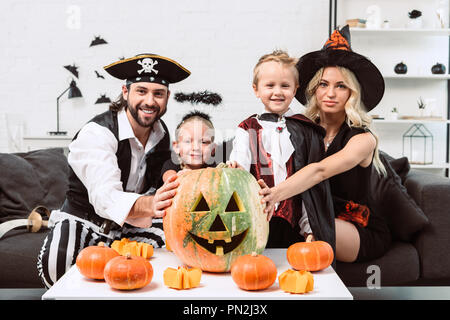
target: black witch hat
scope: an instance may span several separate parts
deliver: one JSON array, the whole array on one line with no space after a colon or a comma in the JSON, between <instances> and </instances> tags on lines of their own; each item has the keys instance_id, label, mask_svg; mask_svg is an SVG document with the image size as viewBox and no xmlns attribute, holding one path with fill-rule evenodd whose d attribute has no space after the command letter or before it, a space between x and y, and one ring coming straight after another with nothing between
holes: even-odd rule
<instances>
[{"instance_id":1,"label":"black witch hat","mask_svg":"<svg viewBox=\"0 0 450 320\"><path fill-rule=\"evenodd\" d=\"M377 67L367 58L357 53L352 51L351 47L349 26L347 25L340 30L336 29L331 36L326 42L321 50L308 53L301 57L296 66L299 72L299 86L296 96L297 100L305 106L307 102L306 90L309 83L319 69L330 66L341 66L350 70L354 73L360 84L361 88L361 98L366 108L366 112L372 110L380 101L384 95L385 87L383 76Z\"/></svg>"}]
</instances>

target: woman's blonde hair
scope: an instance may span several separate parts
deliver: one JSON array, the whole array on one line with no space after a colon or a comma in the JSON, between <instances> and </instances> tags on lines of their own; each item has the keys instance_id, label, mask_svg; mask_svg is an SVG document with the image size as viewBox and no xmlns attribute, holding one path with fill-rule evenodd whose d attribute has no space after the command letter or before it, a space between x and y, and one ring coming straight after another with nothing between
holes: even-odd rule
<instances>
[{"instance_id":1,"label":"woman's blonde hair","mask_svg":"<svg viewBox=\"0 0 450 320\"><path fill-rule=\"evenodd\" d=\"M266 62L273 61L280 63L282 65L291 69L293 73L296 85L298 85L298 71L296 67L295 67L298 61L298 58L294 58L289 56L287 52L282 50L276 50L271 53L263 55L258 61L253 70L253 84L256 85L258 84L258 76L261 65Z\"/></svg>"},{"instance_id":2,"label":"woman's blonde hair","mask_svg":"<svg viewBox=\"0 0 450 320\"><path fill-rule=\"evenodd\" d=\"M361 88L359 82L353 72L345 67L337 66L341 73L344 79L344 83L350 90L350 96L345 105L346 119L348 126L358 128L362 128L370 131L376 140L376 146L374 152L374 167L379 174L386 175L386 170L380 159L378 146L379 144L378 136L376 135L371 127L372 122L372 118L366 113L364 104L361 99ZM320 111L315 94L316 89L319 85L323 75L324 68L321 68L310 81L306 89L306 95L307 101L305 115L315 122L318 122L320 115L319 111Z\"/></svg>"}]
</instances>

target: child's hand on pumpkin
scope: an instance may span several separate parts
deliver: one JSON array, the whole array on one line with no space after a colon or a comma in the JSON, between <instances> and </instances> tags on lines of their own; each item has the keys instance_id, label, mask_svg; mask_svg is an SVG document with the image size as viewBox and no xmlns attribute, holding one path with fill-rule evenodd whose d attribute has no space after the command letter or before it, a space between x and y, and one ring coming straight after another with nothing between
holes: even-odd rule
<instances>
[{"instance_id":1,"label":"child's hand on pumpkin","mask_svg":"<svg viewBox=\"0 0 450 320\"><path fill-rule=\"evenodd\" d=\"M163 174L162 179L164 183L172 176L177 174L178 173L174 170L168 170Z\"/></svg>"},{"instance_id":2,"label":"child's hand on pumpkin","mask_svg":"<svg viewBox=\"0 0 450 320\"><path fill-rule=\"evenodd\" d=\"M261 189L258 193L262 196L261 201L261 203L265 204L264 213L266 213L269 222L275 210L275 206L276 202L275 202L271 199L273 198L272 189L267 186L263 179L258 179L258 184L260 185Z\"/></svg>"},{"instance_id":3,"label":"child's hand on pumpkin","mask_svg":"<svg viewBox=\"0 0 450 320\"><path fill-rule=\"evenodd\" d=\"M245 169L240 165L240 164L235 161L229 160L230 161L226 161L227 166L231 168Z\"/></svg>"},{"instance_id":4,"label":"child's hand on pumpkin","mask_svg":"<svg viewBox=\"0 0 450 320\"><path fill-rule=\"evenodd\" d=\"M191 171L191 169L187 168L185 168L177 172L177 175L180 176L186 173L187 172Z\"/></svg>"},{"instance_id":5,"label":"child's hand on pumpkin","mask_svg":"<svg viewBox=\"0 0 450 320\"><path fill-rule=\"evenodd\" d=\"M179 185L179 181L177 181L178 175L171 175L167 180L156 192L154 196L153 203L153 209L154 217L164 217L166 213L166 209L172 204L172 198L176 195L177 189Z\"/></svg>"}]
</instances>

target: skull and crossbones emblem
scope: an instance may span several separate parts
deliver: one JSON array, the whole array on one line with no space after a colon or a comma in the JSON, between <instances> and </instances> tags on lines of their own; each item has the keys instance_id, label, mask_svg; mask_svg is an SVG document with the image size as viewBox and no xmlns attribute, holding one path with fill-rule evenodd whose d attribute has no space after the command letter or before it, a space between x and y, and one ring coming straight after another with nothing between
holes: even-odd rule
<instances>
[{"instance_id":1,"label":"skull and crossbones emblem","mask_svg":"<svg viewBox=\"0 0 450 320\"><path fill-rule=\"evenodd\" d=\"M153 60L150 58L145 58L136 62L143 67L140 70L136 71L140 74L143 72L148 73L155 72L153 73L158 74L158 70L157 70L153 67L158 64L158 62L157 60Z\"/></svg>"}]
</instances>

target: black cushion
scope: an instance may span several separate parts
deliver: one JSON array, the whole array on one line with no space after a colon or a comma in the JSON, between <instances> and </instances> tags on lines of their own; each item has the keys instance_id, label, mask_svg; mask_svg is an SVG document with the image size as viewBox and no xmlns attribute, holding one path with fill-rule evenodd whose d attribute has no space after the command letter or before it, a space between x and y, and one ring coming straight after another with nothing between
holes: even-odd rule
<instances>
[{"instance_id":1,"label":"black cushion","mask_svg":"<svg viewBox=\"0 0 450 320\"><path fill-rule=\"evenodd\" d=\"M45 238L48 233L48 229L43 229L36 233L30 233L23 229L15 229L5 234L0 241L0 288L44 288L44 285L39 276L37 266L38 256Z\"/></svg>"},{"instance_id":2,"label":"black cushion","mask_svg":"<svg viewBox=\"0 0 450 320\"><path fill-rule=\"evenodd\" d=\"M39 205L43 205L50 210L60 208L63 202L68 185L68 164L62 148L52 148L33 151L26 153L18 153L14 154L0 153L0 168L2 168L2 173L0 177L0 223L8 220L27 217L33 208Z\"/></svg>"},{"instance_id":3,"label":"black cushion","mask_svg":"<svg viewBox=\"0 0 450 320\"><path fill-rule=\"evenodd\" d=\"M372 177L372 183L371 206L376 212L384 215L391 231L394 239L410 242L416 233L424 228L429 222L427 217L421 209L407 192L406 188L402 184L402 180L393 167L394 165L404 178L409 170L409 165L406 158L392 159L384 153L380 151L380 158L386 168L387 176L382 176L377 174L374 169Z\"/></svg>"}]
</instances>

